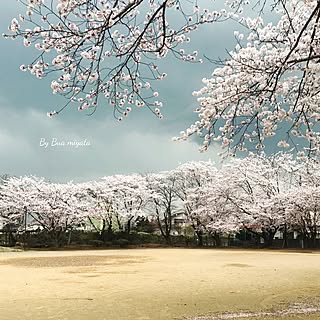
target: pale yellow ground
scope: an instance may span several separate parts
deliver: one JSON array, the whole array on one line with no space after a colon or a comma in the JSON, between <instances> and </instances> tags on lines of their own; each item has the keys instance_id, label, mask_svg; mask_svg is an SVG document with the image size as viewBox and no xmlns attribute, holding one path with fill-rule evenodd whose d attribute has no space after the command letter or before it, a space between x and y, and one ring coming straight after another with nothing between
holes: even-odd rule
<instances>
[{"instance_id":1,"label":"pale yellow ground","mask_svg":"<svg viewBox=\"0 0 320 320\"><path fill-rule=\"evenodd\" d=\"M320 253L296 253L292 252L198 249L131 249L127 250L20 252L8 252L0 253L0 320L40 320L44 319L67 320L163 320L180 319L184 317L217 313L245 311L266 311L284 309L291 303L306 302L320 305ZM288 317L284 319L298 319L313 320L320 319L319 315Z\"/></svg>"}]
</instances>

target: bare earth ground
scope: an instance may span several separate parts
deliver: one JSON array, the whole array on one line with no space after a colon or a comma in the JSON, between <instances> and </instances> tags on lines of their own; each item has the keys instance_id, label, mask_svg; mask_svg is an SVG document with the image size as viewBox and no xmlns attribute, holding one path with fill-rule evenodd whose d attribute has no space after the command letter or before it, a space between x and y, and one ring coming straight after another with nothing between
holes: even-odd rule
<instances>
[{"instance_id":1,"label":"bare earth ground","mask_svg":"<svg viewBox=\"0 0 320 320\"><path fill-rule=\"evenodd\" d=\"M40 320L44 319L65 320L156 320L191 319L204 320L219 319L316 320L320 320L320 313L280 315L275 313L280 310L289 310L296 303L305 303L320 310L320 254L315 252L302 253L275 251L187 249L132 249L126 250L19 252L0 252L0 320ZM249 317L252 312L271 312L274 316ZM241 314L246 317L238 318Z\"/></svg>"}]
</instances>

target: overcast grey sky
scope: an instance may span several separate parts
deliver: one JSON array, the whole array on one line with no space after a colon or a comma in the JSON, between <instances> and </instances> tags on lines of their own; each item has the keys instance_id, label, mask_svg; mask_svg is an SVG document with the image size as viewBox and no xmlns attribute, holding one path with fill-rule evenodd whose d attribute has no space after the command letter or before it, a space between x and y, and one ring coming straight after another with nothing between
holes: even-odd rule
<instances>
[{"instance_id":1,"label":"overcast grey sky","mask_svg":"<svg viewBox=\"0 0 320 320\"><path fill-rule=\"evenodd\" d=\"M214 147L204 154L198 153L198 145L193 141L182 143L172 142L171 138L194 122L196 115L193 111L197 104L191 92L202 87L201 78L210 76L214 66L207 63L201 65L189 64L177 61L173 58L169 58L163 62L163 72L168 72L168 77L156 87L160 93L164 105L163 109L164 119L160 120L146 110L133 110L128 118L120 124L114 119L111 108L100 105L96 113L89 117L75 109L70 109L51 119L47 117L46 113L62 106L64 102L63 98L52 94L49 80L39 80L27 73L22 73L19 69L20 64L27 64L32 61L32 50L25 48L20 40L7 40L0 38L0 64L1 68L0 89L0 174L8 173L14 175L24 175L31 174L45 177L55 181L82 181L116 173L148 172L172 169L180 163L192 160L209 159L219 161L217 156L218 148ZM201 54L206 54L212 57L225 56L225 48L232 49L233 39L233 26L229 24L207 26L192 36L192 48L198 48ZM0 25L1 33L6 32L11 19L24 11L24 7L16 1L2 0L0 15ZM76 147L51 147L45 148L40 145L41 138L49 142L55 138L59 141L87 140L91 146Z\"/></svg>"}]
</instances>

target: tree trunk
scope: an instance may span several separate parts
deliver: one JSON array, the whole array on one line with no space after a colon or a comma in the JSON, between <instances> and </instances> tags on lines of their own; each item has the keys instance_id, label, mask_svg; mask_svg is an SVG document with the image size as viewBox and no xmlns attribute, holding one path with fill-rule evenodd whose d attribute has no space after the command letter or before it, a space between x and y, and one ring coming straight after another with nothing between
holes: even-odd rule
<instances>
[{"instance_id":1,"label":"tree trunk","mask_svg":"<svg viewBox=\"0 0 320 320\"><path fill-rule=\"evenodd\" d=\"M171 229L171 215L164 215L164 219L163 220L164 226L163 226L160 218L160 214L158 209L156 208L157 217L157 221L161 234L165 240L166 244L170 245L171 243L171 235L170 237Z\"/></svg>"},{"instance_id":2,"label":"tree trunk","mask_svg":"<svg viewBox=\"0 0 320 320\"><path fill-rule=\"evenodd\" d=\"M133 216L129 218L127 222L127 233L130 234L131 230L131 222L134 217Z\"/></svg>"},{"instance_id":3,"label":"tree trunk","mask_svg":"<svg viewBox=\"0 0 320 320\"><path fill-rule=\"evenodd\" d=\"M221 245L221 239L219 234L215 232L212 234L212 237L214 241L214 246L216 247L220 247Z\"/></svg>"},{"instance_id":4,"label":"tree trunk","mask_svg":"<svg viewBox=\"0 0 320 320\"><path fill-rule=\"evenodd\" d=\"M50 236L52 240L54 243L55 247L57 247L58 248L63 246L63 236L65 232L66 231L64 231L60 229L61 230L54 230L50 232L51 234Z\"/></svg>"},{"instance_id":5,"label":"tree trunk","mask_svg":"<svg viewBox=\"0 0 320 320\"><path fill-rule=\"evenodd\" d=\"M271 228L273 229L270 228L266 229L262 232L262 238L263 238L265 242L264 243L264 247L271 248L273 244L274 235L276 234L277 230L278 229Z\"/></svg>"},{"instance_id":6,"label":"tree trunk","mask_svg":"<svg viewBox=\"0 0 320 320\"><path fill-rule=\"evenodd\" d=\"M104 233L103 241L112 241L113 239L113 233L112 224L109 224L107 229Z\"/></svg>"},{"instance_id":7,"label":"tree trunk","mask_svg":"<svg viewBox=\"0 0 320 320\"><path fill-rule=\"evenodd\" d=\"M118 226L119 231L123 231L123 226L118 215L116 215L116 219Z\"/></svg>"},{"instance_id":8,"label":"tree trunk","mask_svg":"<svg viewBox=\"0 0 320 320\"><path fill-rule=\"evenodd\" d=\"M68 245L72 244L71 243L72 237L72 230L70 230L68 236L67 246Z\"/></svg>"},{"instance_id":9,"label":"tree trunk","mask_svg":"<svg viewBox=\"0 0 320 320\"><path fill-rule=\"evenodd\" d=\"M196 233L198 240L198 246L203 247L203 233L200 231L196 231Z\"/></svg>"},{"instance_id":10,"label":"tree trunk","mask_svg":"<svg viewBox=\"0 0 320 320\"><path fill-rule=\"evenodd\" d=\"M287 235L288 237L287 232L287 225L285 222L284 226L283 239L283 243L282 248L288 248L288 242Z\"/></svg>"}]
</instances>

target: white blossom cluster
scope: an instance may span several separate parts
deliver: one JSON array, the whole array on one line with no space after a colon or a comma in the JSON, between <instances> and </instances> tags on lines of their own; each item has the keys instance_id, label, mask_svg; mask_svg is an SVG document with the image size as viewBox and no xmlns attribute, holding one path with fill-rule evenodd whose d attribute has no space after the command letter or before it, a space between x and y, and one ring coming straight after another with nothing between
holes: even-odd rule
<instances>
[{"instance_id":1,"label":"white blossom cluster","mask_svg":"<svg viewBox=\"0 0 320 320\"><path fill-rule=\"evenodd\" d=\"M320 111L319 107L320 77L319 59L320 55L320 6L319 1L294 0L278 2L276 8L279 18L277 23L265 23L262 17L242 19L242 24L248 31L246 35L237 31L234 33L237 43L234 51L230 52L230 58L225 61L220 61L221 66L216 68L212 73L212 77L203 79L204 87L200 90L193 93L198 99L199 106L195 111L200 118L186 130L182 132L175 140L185 140L190 136L196 134L202 137L203 143L200 150L205 152L212 141L217 141L230 153L234 155L237 151L246 151L254 148L261 150L265 148L265 139L275 136L280 130L281 134L276 143L283 149L295 145L301 140L301 145L307 153L319 153L320 140L319 131Z\"/></svg>"},{"instance_id":2,"label":"white blossom cluster","mask_svg":"<svg viewBox=\"0 0 320 320\"><path fill-rule=\"evenodd\" d=\"M211 182L188 190L187 200L185 204L189 206L189 218L204 232L214 234L225 234L236 233L240 230L245 230L265 240L266 245L270 245L277 231L287 232L298 231L304 239L310 242L315 241L320 223L320 211L317 205L320 195L319 162L310 159L301 161L293 158L291 154L280 153L270 157L251 154L243 159L237 159L224 165L220 170L215 170L214 177Z\"/></svg>"},{"instance_id":3,"label":"white blossom cluster","mask_svg":"<svg viewBox=\"0 0 320 320\"><path fill-rule=\"evenodd\" d=\"M85 198L79 185L71 184L73 183L63 184L49 183L41 178L24 176L26 177L13 177L4 182L1 188L0 215L9 222L17 224L23 230L27 225L28 221L32 221L31 224L48 232L58 242L65 231L81 225L86 217L89 203Z\"/></svg>"},{"instance_id":4,"label":"white blossom cluster","mask_svg":"<svg viewBox=\"0 0 320 320\"><path fill-rule=\"evenodd\" d=\"M320 224L320 210L318 205L320 197L320 162L313 159L294 159L291 154L281 153L272 156L249 154L246 158L234 160L225 164L219 169L211 162L191 162L183 164L170 171L149 174L144 176L138 174L109 176L96 181L81 183L56 184L47 182L43 179L32 177L8 178L0 187L0 216L8 221L24 227L25 216L29 215L28 223L41 228L54 235L55 240L68 230L90 224L99 233L113 229L130 231L131 227L136 224L139 218L143 217L156 223L165 239L169 241L173 228L173 221L176 214L183 213L199 239L205 233L217 238L223 235L236 233L243 230L265 239L266 243L271 243L276 232L280 230L297 231L308 241L314 241Z\"/></svg>"},{"instance_id":5,"label":"white blossom cluster","mask_svg":"<svg viewBox=\"0 0 320 320\"><path fill-rule=\"evenodd\" d=\"M71 182L67 184L50 183L41 178L25 176L17 178L15 177L10 178L1 185L0 206L0 216L4 218L9 222L15 223L23 228L25 227L25 216L28 215L29 227L36 226L55 236L62 236L64 232L80 226L84 226L90 221L98 230L99 226L95 224L94 221L112 221L115 216L124 228L124 224L134 223L136 218L144 215L143 210L149 199L150 195L145 178L139 175L131 175L129 176L119 175L102 178L102 180L76 184Z\"/></svg>"},{"instance_id":6,"label":"white blossom cluster","mask_svg":"<svg viewBox=\"0 0 320 320\"><path fill-rule=\"evenodd\" d=\"M170 51L182 61L203 62L198 57L198 52L187 53L181 46L190 42L190 33L197 29L198 25L238 17L240 1L236 0L229 3L220 10L214 11L199 7L196 1L187 2L176 0L149 1L135 0L61 0L55 1L30 0L21 3L26 6L26 15L20 15L19 20L13 19L9 27L12 34L4 37L21 38L26 47L34 46L40 53L32 64L20 66L21 71L29 71L39 79L52 74L58 75L51 83L52 92L67 97L67 104L58 111L49 112L48 117L57 114L71 103L76 103L79 110L95 110L99 102L105 104L101 99L105 98L114 111L115 116L120 121L130 113L133 107L147 107L161 119L163 116L161 112L162 102L158 100L159 93L151 86L151 81L164 79L168 74L159 70L156 59L164 58ZM176 19L183 22L176 27ZM21 27L25 23L29 28Z\"/></svg>"}]
</instances>

